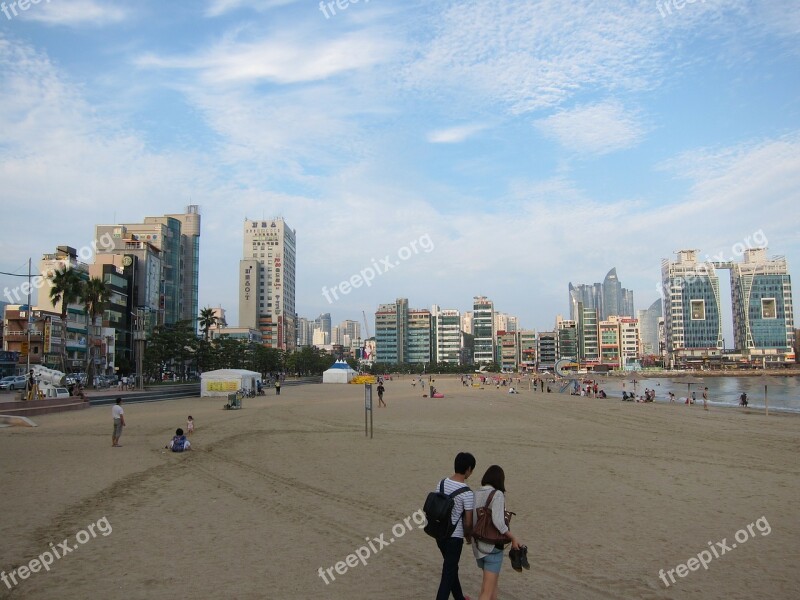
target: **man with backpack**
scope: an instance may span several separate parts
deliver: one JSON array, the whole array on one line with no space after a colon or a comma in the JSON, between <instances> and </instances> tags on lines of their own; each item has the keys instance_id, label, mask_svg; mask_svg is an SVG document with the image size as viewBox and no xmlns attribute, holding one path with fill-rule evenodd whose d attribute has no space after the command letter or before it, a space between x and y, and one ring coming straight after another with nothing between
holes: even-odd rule
<instances>
[{"instance_id":1,"label":"man with backpack","mask_svg":"<svg viewBox=\"0 0 800 600\"><path fill-rule=\"evenodd\" d=\"M454 474L440 481L435 490L429 494L423 509L428 520L424 531L435 538L443 559L443 565L440 586L435 600L448 600L451 594L455 600L466 600L461 588L458 573L458 567L463 547L464 539L470 540L473 522L474 495L465 482L471 475L476 465L476 461L472 453L460 452L456 457L454 463Z\"/></svg>"}]
</instances>

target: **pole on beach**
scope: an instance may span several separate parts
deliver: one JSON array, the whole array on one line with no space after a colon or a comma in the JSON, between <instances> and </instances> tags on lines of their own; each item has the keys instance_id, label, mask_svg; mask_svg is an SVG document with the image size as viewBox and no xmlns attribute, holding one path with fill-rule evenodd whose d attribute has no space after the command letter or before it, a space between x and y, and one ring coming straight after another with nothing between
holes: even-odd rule
<instances>
[{"instance_id":1,"label":"pole on beach","mask_svg":"<svg viewBox=\"0 0 800 600\"><path fill-rule=\"evenodd\" d=\"M366 383L365 386L365 438L368 434L371 440L373 437L373 424L372 409L373 405L372 400L372 384ZM367 418L369 414L369 419Z\"/></svg>"}]
</instances>

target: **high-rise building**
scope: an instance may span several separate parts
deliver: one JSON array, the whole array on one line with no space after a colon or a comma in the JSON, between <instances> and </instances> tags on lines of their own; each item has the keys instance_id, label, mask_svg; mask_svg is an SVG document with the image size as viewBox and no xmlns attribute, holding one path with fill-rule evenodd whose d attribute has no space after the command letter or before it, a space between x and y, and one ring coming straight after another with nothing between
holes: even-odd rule
<instances>
[{"instance_id":1,"label":"high-rise building","mask_svg":"<svg viewBox=\"0 0 800 600\"><path fill-rule=\"evenodd\" d=\"M535 330L521 330L517 332L518 337L519 357L519 365L522 370L531 371L535 371L537 359L537 336Z\"/></svg>"},{"instance_id":2,"label":"high-rise building","mask_svg":"<svg viewBox=\"0 0 800 600\"><path fill-rule=\"evenodd\" d=\"M496 351L497 361L501 368L507 370L516 370L519 364L519 347L518 343L519 339L516 331L497 331L496 335L497 341L497 349Z\"/></svg>"},{"instance_id":3,"label":"high-rise building","mask_svg":"<svg viewBox=\"0 0 800 600\"><path fill-rule=\"evenodd\" d=\"M599 339L599 325L598 312L596 308L584 307L582 303L579 303L578 310L578 321L577 325L578 341L578 351L580 360L582 364L589 363L599 363L600 358Z\"/></svg>"},{"instance_id":4,"label":"high-rise building","mask_svg":"<svg viewBox=\"0 0 800 600\"><path fill-rule=\"evenodd\" d=\"M473 335L473 311L466 311L461 314L461 329L464 334Z\"/></svg>"},{"instance_id":5,"label":"high-rise building","mask_svg":"<svg viewBox=\"0 0 800 600\"><path fill-rule=\"evenodd\" d=\"M346 320L341 322L339 326L343 336L348 336L351 342L356 341L361 339L360 326L360 322L353 320Z\"/></svg>"},{"instance_id":6,"label":"high-rise building","mask_svg":"<svg viewBox=\"0 0 800 600\"><path fill-rule=\"evenodd\" d=\"M314 321L308 319L303 317L298 318L297 330L298 334L297 341L297 347L309 347L313 345Z\"/></svg>"},{"instance_id":7,"label":"high-rise building","mask_svg":"<svg viewBox=\"0 0 800 600\"><path fill-rule=\"evenodd\" d=\"M494 320L494 330L497 332L501 331L510 332L514 332L518 330L518 317L504 313L495 313Z\"/></svg>"},{"instance_id":8,"label":"high-rise building","mask_svg":"<svg viewBox=\"0 0 800 600\"><path fill-rule=\"evenodd\" d=\"M132 288L132 273L122 266L122 256L113 256L117 264L98 261L88 267L90 277L102 279L110 293L101 318L102 323L93 332L93 342L97 347L94 353L95 374L115 375L117 370L125 374L135 371L133 348L133 325L131 300L129 296ZM109 254L103 258L112 258Z\"/></svg>"},{"instance_id":9,"label":"high-rise building","mask_svg":"<svg viewBox=\"0 0 800 600\"><path fill-rule=\"evenodd\" d=\"M473 302L473 324L474 346L474 364L487 364L495 361L495 342L494 313L493 302L487 298L482 296L475 296Z\"/></svg>"},{"instance_id":10,"label":"high-rise building","mask_svg":"<svg viewBox=\"0 0 800 600\"><path fill-rule=\"evenodd\" d=\"M599 348L601 364L610 366L614 368L623 368L637 360L639 356L639 332L637 319L626 317L619 317L611 315L608 320L601 321L598 326L599 334Z\"/></svg>"},{"instance_id":11,"label":"high-rise building","mask_svg":"<svg viewBox=\"0 0 800 600\"><path fill-rule=\"evenodd\" d=\"M244 224L244 257L240 264L240 287L239 310L240 326L259 330L262 334L262 343L267 347L290 351L295 349L297 340L295 303L296 233L281 218L266 220L246 220Z\"/></svg>"},{"instance_id":12,"label":"high-rise building","mask_svg":"<svg viewBox=\"0 0 800 600\"><path fill-rule=\"evenodd\" d=\"M332 319L330 313L325 313L320 315L315 321L315 327L321 329L325 333L327 338L330 339L332 334Z\"/></svg>"},{"instance_id":13,"label":"high-rise building","mask_svg":"<svg viewBox=\"0 0 800 600\"><path fill-rule=\"evenodd\" d=\"M426 364L431 362L431 335L432 325L431 312L426 309L412 309L408 311L408 338L407 345L406 362L413 364Z\"/></svg>"},{"instance_id":14,"label":"high-rise building","mask_svg":"<svg viewBox=\"0 0 800 600\"><path fill-rule=\"evenodd\" d=\"M433 330L434 338L433 342L434 352L433 359L438 363L459 364L461 359L461 349L463 344L461 326L461 315L458 310L448 309L442 310L435 304L432 308Z\"/></svg>"},{"instance_id":15,"label":"high-rise building","mask_svg":"<svg viewBox=\"0 0 800 600\"><path fill-rule=\"evenodd\" d=\"M180 260L176 284L180 290L180 320L193 320L195 328L199 319L199 302L198 298L199 276L199 247L201 228L201 219L198 205L188 205L184 214L169 214L164 217L150 217L145 219L146 224L149 218L154 221L159 220L174 219L180 222Z\"/></svg>"},{"instance_id":16,"label":"high-rise building","mask_svg":"<svg viewBox=\"0 0 800 600\"><path fill-rule=\"evenodd\" d=\"M638 319L627 317L618 318L620 329L621 351L622 364L626 365L638 360L642 355L641 348L640 324Z\"/></svg>"},{"instance_id":17,"label":"high-rise building","mask_svg":"<svg viewBox=\"0 0 800 600\"><path fill-rule=\"evenodd\" d=\"M537 341L538 371L548 371L552 372L559 357L558 356L559 335L557 331L551 332L538 332Z\"/></svg>"},{"instance_id":18,"label":"high-rise building","mask_svg":"<svg viewBox=\"0 0 800 600\"><path fill-rule=\"evenodd\" d=\"M795 357L793 345L794 329L791 280L785 258L781 256L769 259L766 254L767 248L746 249L742 263L733 263L731 282L735 347L749 359L763 363L776 363L793 362Z\"/></svg>"},{"instance_id":19,"label":"high-rise building","mask_svg":"<svg viewBox=\"0 0 800 600\"><path fill-rule=\"evenodd\" d=\"M659 322L663 315L662 306L662 300L658 299L647 309L643 310L639 310L637 314L640 328L641 344L641 355L648 356L661 355L661 341L659 337Z\"/></svg>"},{"instance_id":20,"label":"high-rise building","mask_svg":"<svg viewBox=\"0 0 800 600\"><path fill-rule=\"evenodd\" d=\"M607 320L609 316L625 316L634 317L633 291L622 287L617 275L616 268L612 268L607 274L603 283L569 285L570 319L575 321L579 320L578 303L583 303L584 308L595 309L600 320Z\"/></svg>"},{"instance_id":21,"label":"high-rise building","mask_svg":"<svg viewBox=\"0 0 800 600\"><path fill-rule=\"evenodd\" d=\"M98 245L97 254L116 254L130 257L122 263L125 269L135 271L132 276L135 306L148 312L155 311L159 323L169 325L181 320L191 320L196 329L199 313L198 295L199 263L199 244L201 219L196 205L189 205L184 214L174 214L157 217L146 217L143 223L130 224L96 225L96 240L111 240L110 244Z\"/></svg>"},{"instance_id":22,"label":"high-rise building","mask_svg":"<svg viewBox=\"0 0 800 600\"><path fill-rule=\"evenodd\" d=\"M557 344L556 355L558 359L569 359L579 361L577 321L570 319L565 319L559 314L556 319Z\"/></svg>"},{"instance_id":23,"label":"high-rise building","mask_svg":"<svg viewBox=\"0 0 800 600\"><path fill-rule=\"evenodd\" d=\"M408 327L408 299L399 298L394 303L379 305L375 315L376 362L394 364L402 364L406 362L407 339L406 334Z\"/></svg>"},{"instance_id":24,"label":"high-rise building","mask_svg":"<svg viewBox=\"0 0 800 600\"><path fill-rule=\"evenodd\" d=\"M677 253L677 261L671 261L666 259L662 260L662 288L665 294L664 303L665 335L666 353L673 364L701 363L706 360L721 355L723 347L719 280L712 263L697 262L697 250L682 250Z\"/></svg>"}]
</instances>

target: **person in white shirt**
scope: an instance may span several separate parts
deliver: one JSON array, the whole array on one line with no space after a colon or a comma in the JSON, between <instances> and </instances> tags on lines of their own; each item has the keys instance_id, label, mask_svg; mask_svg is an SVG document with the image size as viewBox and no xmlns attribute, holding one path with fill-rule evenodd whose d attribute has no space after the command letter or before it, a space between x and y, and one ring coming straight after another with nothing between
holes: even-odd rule
<instances>
[{"instance_id":1,"label":"person in white shirt","mask_svg":"<svg viewBox=\"0 0 800 600\"><path fill-rule=\"evenodd\" d=\"M122 433L122 428L126 425L122 406L123 398L117 397L115 406L112 406L112 415L114 426L112 437L112 447L120 447L119 440Z\"/></svg>"},{"instance_id":2,"label":"person in white shirt","mask_svg":"<svg viewBox=\"0 0 800 600\"><path fill-rule=\"evenodd\" d=\"M519 541L511 532L505 521L505 477L503 469L497 465L492 465L486 471L481 481L482 487L474 492L473 524L477 521L477 508L486 506L490 496L494 492L491 503L492 522L500 534L506 534L511 542L512 550L516 555L522 546ZM473 551L478 567L484 572L479 600L497 600L499 576L503 560L503 546L497 546L473 539ZM511 564L516 564L514 559Z\"/></svg>"},{"instance_id":3,"label":"person in white shirt","mask_svg":"<svg viewBox=\"0 0 800 600\"><path fill-rule=\"evenodd\" d=\"M457 600L469 600L463 593L458 575L459 563L465 538L468 542L471 537L473 510L473 494L470 490L454 497L454 505L451 515L451 523L455 525L455 529L449 538L436 541L443 558L443 564L439 589L435 600L448 600L451 595ZM463 487L467 487L466 481L472 473L476 464L476 460L472 454L467 452L459 452L456 457L454 463L454 474L437 484L436 492L442 484L445 494L450 494Z\"/></svg>"}]
</instances>

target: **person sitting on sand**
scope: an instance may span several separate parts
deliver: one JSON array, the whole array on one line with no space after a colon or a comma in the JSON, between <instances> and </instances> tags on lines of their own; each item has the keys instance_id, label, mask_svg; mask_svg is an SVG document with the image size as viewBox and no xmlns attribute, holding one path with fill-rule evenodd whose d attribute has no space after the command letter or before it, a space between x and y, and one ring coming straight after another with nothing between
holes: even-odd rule
<instances>
[{"instance_id":1,"label":"person sitting on sand","mask_svg":"<svg viewBox=\"0 0 800 600\"><path fill-rule=\"evenodd\" d=\"M171 441L164 447L171 450L174 452L180 452L187 451L191 449L191 444L185 435L183 429L179 428L175 431L175 435Z\"/></svg>"},{"instance_id":2,"label":"person sitting on sand","mask_svg":"<svg viewBox=\"0 0 800 600\"><path fill-rule=\"evenodd\" d=\"M514 387L512 385L508 390L508 394L518 394L518 393Z\"/></svg>"}]
</instances>

